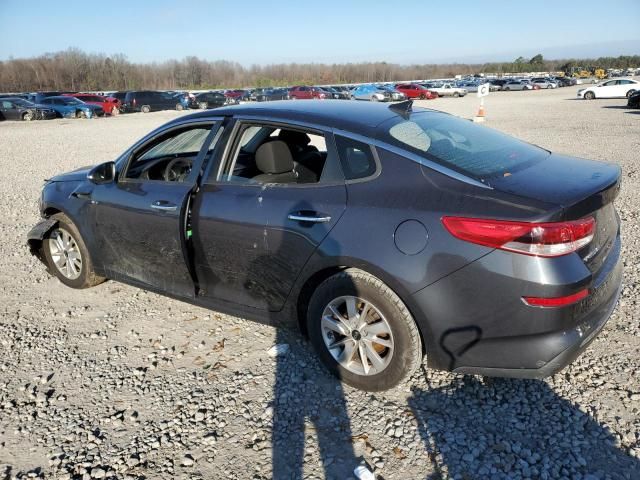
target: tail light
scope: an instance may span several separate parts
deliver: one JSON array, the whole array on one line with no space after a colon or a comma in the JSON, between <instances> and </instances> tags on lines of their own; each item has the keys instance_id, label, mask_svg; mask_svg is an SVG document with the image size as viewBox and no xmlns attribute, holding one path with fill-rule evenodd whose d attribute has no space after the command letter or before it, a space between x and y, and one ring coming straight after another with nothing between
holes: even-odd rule
<instances>
[{"instance_id":1,"label":"tail light","mask_svg":"<svg viewBox=\"0 0 640 480\"><path fill-rule=\"evenodd\" d=\"M579 302L589 295L589 289L585 289L573 294L561 297L554 297L550 298L544 297L523 297L524 302L529 306L546 307L560 307L570 305Z\"/></svg>"},{"instance_id":2,"label":"tail light","mask_svg":"<svg viewBox=\"0 0 640 480\"><path fill-rule=\"evenodd\" d=\"M534 223L455 217L443 217L442 221L445 227L454 237L469 242L495 248L533 256L550 257L562 256L578 250L590 243L593 238L596 223L593 217L589 217L574 221L545 223Z\"/></svg>"}]
</instances>

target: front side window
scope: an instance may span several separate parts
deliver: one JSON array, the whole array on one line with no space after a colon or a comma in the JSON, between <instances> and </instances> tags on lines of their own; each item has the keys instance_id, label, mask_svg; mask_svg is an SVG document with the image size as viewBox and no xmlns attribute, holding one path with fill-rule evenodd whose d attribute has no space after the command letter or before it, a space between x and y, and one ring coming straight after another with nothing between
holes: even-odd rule
<instances>
[{"instance_id":1,"label":"front side window","mask_svg":"<svg viewBox=\"0 0 640 480\"><path fill-rule=\"evenodd\" d=\"M184 182L190 174L193 165L206 140L214 125L210 124L190 126L174 130L161 135L145 145L132 155L125 176L128 179ZM214 145L210 145L209 150L213 149Z\"/></svg>"},{"instance_id":2,"label":"front side window","mask_svg":"<svg viewBox=\"0 0 640 480\"><path fill-rule=\"evenodd\" d=\"M319 132L268 125L247 124L241 126L231 153L220 176L220 181L236 183L253 184L311 184L318 183L322 176L328 153L325 135Z\"/></svg>"}]
</instances>

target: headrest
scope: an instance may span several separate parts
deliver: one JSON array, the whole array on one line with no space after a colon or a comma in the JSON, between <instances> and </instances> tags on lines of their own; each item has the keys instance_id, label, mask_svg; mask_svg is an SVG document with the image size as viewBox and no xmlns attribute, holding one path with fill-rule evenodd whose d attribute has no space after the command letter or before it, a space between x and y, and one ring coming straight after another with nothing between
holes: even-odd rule
<instances>
[{"instance_id":1,"label":"headrest","mask_svg":"<svg viewBox=\"0 0 640 480\"><path fill-rule=\"evenodd\" d=\"M262 144L256 151L255 158L258 169L264 173L275 174L290 172L294 170L294 162L289 148L286 143L280 140L274 140Z\"/></svg>"},{"instance_id":2,"label":"headrest","mask_svg":"<svg viewBox=\"0 0 640 480\"><path fill-rule=\"evenodd\" d=\"M290 145L301 146L305 146L309 144L311 140L307 134L299 131L291 130L281 130L279 134L278 133L278 138L283 141Z\"/></svg>"}]
</instances>

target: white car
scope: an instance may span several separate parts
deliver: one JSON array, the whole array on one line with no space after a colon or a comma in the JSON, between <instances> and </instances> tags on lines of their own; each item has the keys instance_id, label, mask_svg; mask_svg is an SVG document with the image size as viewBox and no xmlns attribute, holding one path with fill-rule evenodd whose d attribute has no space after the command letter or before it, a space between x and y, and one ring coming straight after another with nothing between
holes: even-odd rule
<instances>
[{"instance_id":1,"label":"white car","mask_svg":"<svg viewBox=\"0 0 640 480\"><path fill-rule=\"evenodd\" d=\"M617 78L608 80L587 88L578 90L577 94L578 98L583 98L589 100L597 98L627 98L634 92L640 90L640 82L631 79L623 78Z\"/></svg>"},{"instance_id":2,"label":"white car","mask_svg":"<svg viewBox=\"0 0 640 480\"><path fill-rule=\"evenodd\" d=\"M464 88L460 88L450 83L445 83L441 84L423 84L427 89L438 94L438 96L448 96L461 97L465 96L469 92Z\"/></svg>"},{"instance_id":3,"label":"white car","mask_svg":"<svg viewBox=\"0 0 640 480\"><path fill-rule=\"evenodd\" d=\"M547 78L535 78L532 80L532 84L541 87L539 88L549 89L558 88L558 86L557 82L555 82Z\"/></svg>"}]
</instances>

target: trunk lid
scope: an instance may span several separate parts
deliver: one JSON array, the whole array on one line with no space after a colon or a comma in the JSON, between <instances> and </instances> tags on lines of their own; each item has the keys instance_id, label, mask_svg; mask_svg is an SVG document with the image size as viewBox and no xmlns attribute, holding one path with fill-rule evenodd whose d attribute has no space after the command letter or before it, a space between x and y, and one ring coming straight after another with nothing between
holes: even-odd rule
<instances>
[{"instance_id":1,"label":"trunk lid","mask_svg":"<svg viewBox=\"0 0 640 480\"><path fill-rule=\"evenodd\" d=\"M492 180L491 185L498 190L520 196L550 203L560 207L552 218L546 219L551 221L574 220L593 215L596 221L596 227L593 240L578 252L591 272L598 271L612 247L619 230L619 219L614 207L613 203L619 192L621 184L621 169L617 165L565 156L556 154L552 154L544 160L509 175Z\"/></svg>"}]
</instances>

